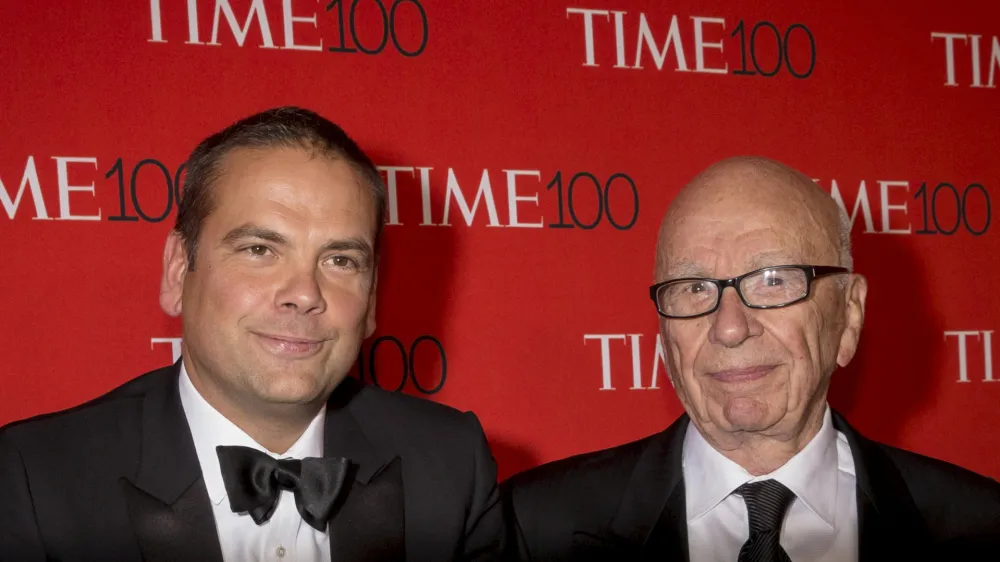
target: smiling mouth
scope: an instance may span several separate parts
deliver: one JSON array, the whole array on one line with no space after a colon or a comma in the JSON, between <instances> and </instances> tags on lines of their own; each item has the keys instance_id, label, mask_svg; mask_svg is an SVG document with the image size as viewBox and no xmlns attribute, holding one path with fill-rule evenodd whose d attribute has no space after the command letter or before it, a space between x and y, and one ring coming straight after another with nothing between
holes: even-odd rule
<instances>
[{"instance_id":1,"label":"smiling mouth","mask_svg":"<svg viewBox=\"0 0 1000 562\"><path fill-rule=\"evenodd\" d=\"M297 358L308 357L318 352L322 345L324 340L319 340L307 338L259 333L255 333L266 349L272 353L279 356Z\"/></svg>"},{"instance_id":2,"label":"smiling mouth","mask_svg":"<svg viewBox=\"0 0 1000 562\"><path fill-rule=\"evenodd\" d=\"M729 369L708 373L712 378L720 382L729 383L737 383L755 381L765 377L775 369L776 365L763 365L759 366L735 369Z\"/></svg>"}]
</instances>

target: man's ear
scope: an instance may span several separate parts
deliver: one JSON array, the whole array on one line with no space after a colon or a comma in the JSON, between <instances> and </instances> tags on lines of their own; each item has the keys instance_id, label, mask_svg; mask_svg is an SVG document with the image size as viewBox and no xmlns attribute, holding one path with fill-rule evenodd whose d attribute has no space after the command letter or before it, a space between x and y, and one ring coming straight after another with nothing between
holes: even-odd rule
<instances>
[{"instance_id":1,"label":"man's ear","mask_svg":"<svg viewBox=\"0 0 1000 562\"><path fill-rule=\"evenodd\" d=\"M837 356L837 362L839 366L846 367L853 358L856 353L864 320L868 284L866 279L863 275L851 274L846 294L845 318L846 324L840 343Z\"/></svg>"},{"instance_id":2,"label":"man's ear","mask_svg":"<svg viewBox=\"0 0 1000 562\"><path fill-rule=\"evenodd\" d=\"M181 315L182 307L183 284L188 268L188 257L181 235L175 231L171 231L166 240L162 259L163 267L159 299L161 307L166 314L175 317Z\"/></svg>"}]
</instances>

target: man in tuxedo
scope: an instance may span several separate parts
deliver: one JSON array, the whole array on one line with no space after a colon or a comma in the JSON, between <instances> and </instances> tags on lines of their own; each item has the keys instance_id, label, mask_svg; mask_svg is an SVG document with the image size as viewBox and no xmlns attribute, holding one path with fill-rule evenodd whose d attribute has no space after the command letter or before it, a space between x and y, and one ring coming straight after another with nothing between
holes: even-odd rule
<instances>
[{"instance_id":1,"label":"man in tuxedo","mask_svg":"<svg viewBox=\"0 0 1000 562\"><path fill-rule=\"evenodd\" d=\"M15 423L0 430L0 561L64 561L424 561L496 559L504 544L495 464L477 417L442 405L364 385L348 376L363 340L374 331L379 238L385 211L385 187L373 163L339 126L307 110L280 107L244 119L203 141L190 156L176 226L166 240L160 295L162 309L183 319L182 359L174 365L147 373L95 400L72 409Z\"/></svg>"},{"instance_id":2,"label":"man in tuxedo","mask_svg":"<svg viewBox=\"0 0 1000 562\"><path fill-rule=\"evenodd\" d=\"M725 160L700 173L672 202L660 229L651 297L658 313L669 378L686 412L664 431L631 443L550 463L515 476L501 486L509 524L513 557L520 560L638 560L716 562L832 562L900 560L997 560L1000 555L1000 484L959 467L865 439L826 403L832 372L850 363L857 347L865 313L866 279L852 271L849 222L831 198L806 176L772 160L744 157Z\"/></svg>"}]
</instances>

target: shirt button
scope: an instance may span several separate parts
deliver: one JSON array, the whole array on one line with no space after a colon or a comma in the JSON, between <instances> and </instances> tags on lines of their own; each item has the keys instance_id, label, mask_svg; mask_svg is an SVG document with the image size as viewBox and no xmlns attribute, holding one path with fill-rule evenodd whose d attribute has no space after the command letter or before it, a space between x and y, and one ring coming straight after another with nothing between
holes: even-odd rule
<instances>
[{"instance_id":1,"label":"shirt button","mask_svg":"<svg viewBox=\"0 0 1000 562\"><path fill-rule=\"evenodd\" d=\"M286 553L286 549L282 546L278 546L276 550L276 554L279 558L283 558L284 557Z\"/></svg>"}]
</instances>

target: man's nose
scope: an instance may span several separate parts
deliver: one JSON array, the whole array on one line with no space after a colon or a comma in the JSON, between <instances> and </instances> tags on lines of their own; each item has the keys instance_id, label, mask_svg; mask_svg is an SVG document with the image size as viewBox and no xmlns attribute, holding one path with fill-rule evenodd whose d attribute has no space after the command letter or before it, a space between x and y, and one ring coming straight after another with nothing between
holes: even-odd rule
<instances>
[{"instance_id":1,"label":"man's nose","mask_svg":"<svg viewBox=\"0 0 1000 562\"><path fill-rule=\"evenodd\" d=\"M323 313L326 309L326 303L317 277L318 271L314 268L302 268L291 273L276 294L276 304L279 308L292 309L302 314L313 313Z\"/></svg>"},{"instance_id":2,"label":"man's nose","mask_svg":"<svg viewBox=\"0 0 1000 562\"><path fill-rule=\"evenodd\" d=\"M735 289L728 287L721 293L721 300L718 308L713 315L714 319L709 334L709 342L729 347L736 347L753 335L758 335L755 326L760 327L753 319L748 308L741 301Z\"/></svg>"}]
</instances>

